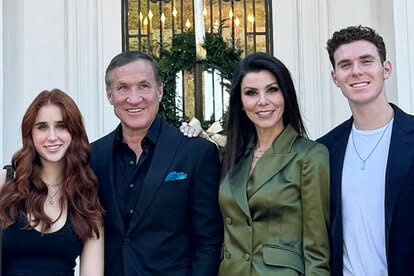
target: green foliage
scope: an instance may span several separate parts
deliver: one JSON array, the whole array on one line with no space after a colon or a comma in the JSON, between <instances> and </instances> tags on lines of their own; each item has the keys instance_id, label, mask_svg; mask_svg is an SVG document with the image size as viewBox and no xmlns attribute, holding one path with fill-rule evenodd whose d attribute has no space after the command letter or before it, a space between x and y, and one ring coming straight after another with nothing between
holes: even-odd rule
<instances>
[{"instance_id":1,"label":"green foliage","mask_svg":"<svg viewBox=\"0 0 414 276\"><path fill-rule=\"evenodd\" d=\"M195 37L194 32L186 32L174 36L170 50L163 49L160 53L158 60L161 75L164 82L164 94L159 113L165 120L174 125L178 126L185 118L178 116L177 111L179 111L175 104L176 90L176 74L182 70L188 70L192 71L196 62L196 56ZM206 59L202 61L204 71L213 69L218 71L219 75L224 79L230 81L235 70L241 58L242 51L229 47L219 34L206 33L204 47L206 50ZM222 83L228 90L230 85L227 83Z\"/></svg>"}]
</instances>

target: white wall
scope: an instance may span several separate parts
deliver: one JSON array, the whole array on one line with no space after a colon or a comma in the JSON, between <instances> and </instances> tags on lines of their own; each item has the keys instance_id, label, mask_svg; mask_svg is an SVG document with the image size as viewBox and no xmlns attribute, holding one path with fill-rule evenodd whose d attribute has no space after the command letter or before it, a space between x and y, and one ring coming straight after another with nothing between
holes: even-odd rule
<instances>
[{"instance_id":1,"label":"white wall","mask_svg":"<svg viewBox=\"0 0 414 276\"><path fill-rule=\"evenodd\" d=\"M4 94L3 85L4 87L3 78L3 0L0 0L0 108L1 106L0 113L0 167L3 163L3 155L2 155L4 143L3 144L4 123L4 111L5 111L3 103L3 92Z\"/></svg>"},{"instance_id":2,"label":"white wall","mask_svg":"<svg viewBox=\"0 0 414 276\"><path fill-rule=\"evenodd\" d=\"M77 103L83 115L89 138L92 141L100 137L114 128L118 121L113 114L111 106L107 102L105 94L104 77L104 71L111 58L122 50L121 37L121 1L87 0L66 0L66 14L67 18L66 27L67 36L66 53L66 70L65 75L67 82L67 90L73 97Z\"/></svg>"},{"instance_id":3,"label":"white wall","mask_svg":"<svg viewBox=\"0 0 414 276\"><path fill-rule=\"evenodd\" d=\"M8 161L17 148L20 135L20 124L24 111L37 93L44 89L55 87L65 88L64 67L64 35L63 28L64 22L62 1L47 0L37 1L11 0L4 0L4 87L3 107L4 111L4 163ZM48 9L40 8L48 5Z\"/></svg>"},{"instance_id":4,"label":"white wall","mask_svg":"<svg viewBox=\"0 0 414 276\"><path fill-rule=\"evenodd\" d=\"M4 74L2 74L4 82L1 86L4 92L0 96L2 131L0 135L0 158L1 164L10 162L12 154L21 146L20 129L21 120L27 107L39 92L45 89L59 88L71 95L81 110L90 140L94 140L115 127L117 121L105 97L104 84L104 70L112 57L121 51L121 1L95 0L3 0L3 21L3 46L4 58L2 63Z\"/></svg>"},{"instance_id":5,"label":"white wall","mask_svg":"<svg viewBox=\"0 0 414 276\"><path fill-rule=\"evenodd\" d=\"M3 55L3 93L0 92L0 102L1 108L0 121L3 125L0 135L0 161L5 164L20 145L20 124L23 113L36 94L43 89L60 88L69 93L78 104L84 116L89 137L91 141L112 130L118 122L105 98L104 85L104 70L112 57L121 51L121 0L0 0L3 4ZM410 0L273 0L274 45L275 53L290 69L295 82L301 107L306 125L312 138L319 137L351 115L346 100L330 79L331 68L325 46L326 41L334 31L349 25L359 24L372 26L384 37L388 52L388 58L395 65L391 79L387 81L386 89L389 99L403 107L408 112L414 113L414 98L411 94L414 76L414 2Z\"/></svg>"},{"instance_id":6,"label":"white wall","mask_svg":"<svg viewBox=\"0 0 414 276\"><path fill-rule=\"evenodd\" d=\"M312 138L319 137L349 117L350 111L346 100L337 87L333 85L330 76L331 67L326 49L326 42L333 32L349 25L365 25L373 27L383 36L387 47L388 59L395 64L395 53L393 7L393 1L385 0L295 0L290 1L274 0L273 4L274 42L275 56L279 57L291 70L296 86L300 105L306 126ZM387 82L386 87L388 98L392 101L398 103L396 76L395 72Z\"/></svg>"},{"instance_id":7,"label":"white wall","mask_svg":"<svg viewBox=\"0 0 414 276\"><path fill-rule=\"evenodd\" d=\"M394 20L395 30L394 34L396 50L394 66L394 76L395 76L398 89L398 103L400 107L409 112L414 113L414 34L413 36L414 28L414 1L410 0L393 0L394 8Z\"/></svg>"}]
</instances>

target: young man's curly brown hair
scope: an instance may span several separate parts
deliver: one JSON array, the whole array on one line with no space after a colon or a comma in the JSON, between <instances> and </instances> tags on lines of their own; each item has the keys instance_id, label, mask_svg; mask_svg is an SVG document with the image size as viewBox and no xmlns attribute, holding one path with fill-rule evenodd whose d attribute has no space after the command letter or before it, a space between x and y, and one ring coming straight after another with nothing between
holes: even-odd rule
<instances>
[{"instance_id":1,"label":"young man's curly brown hair","mask_svg":"<svg viewBox=\"0 0 414 276\"><path fill-rule=\"evenodd\" d=\"M364 40L372 43L376 46L381 62L384 62L386 59L386 51L385 44L382 37L373 29L369 27L360 25L358 26L351 26L347 27L335 32L332 36L327 42L326 50L327 49L332 66L335 68L334 53L340 46L356 41L360 40Z\"/></svg>"}]
</instances>

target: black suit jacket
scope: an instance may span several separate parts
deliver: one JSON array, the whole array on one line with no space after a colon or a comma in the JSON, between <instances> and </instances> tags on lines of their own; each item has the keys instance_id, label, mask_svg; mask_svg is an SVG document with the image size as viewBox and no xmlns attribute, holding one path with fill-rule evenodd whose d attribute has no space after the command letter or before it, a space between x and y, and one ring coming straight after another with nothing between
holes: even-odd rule
<instances>
[{"instance_id":1,"label":"black suit jacket","mask_svg":"<svg viewBox=\"0 0 414 276\"><path fill-rule=\"evenodd\" d=\"M185 138L177 129L172 127L162 120L158 139L152 160L133 214L129 225L125 228L119 209L114 188L114 180L113 149L115 136L113 132L91 144L91 165L99 181L99 194L101 202L106 210L105 218L105 276L115 275L111 269L114 265L112 262L116 256L121 256L125 276L150 275L171 275L182 276L186 275L209 276L216 275L220 259L220 253L223 236L223 227L218 205L219 167L218 152L216 146L202 138ZM166 181L166 176L175 171L182 174L178 179Z\"/></svg>"},{"instance_id":2,"label":"black suit jacket","mask_svg":"<svg viewBox=\"0 0 414 276\"><path fill-rule=\"evenodd\" d=\"M389 276L411 275L414 257L414 220L412 216L414 209L414 116L405 113L393 104L394 114L394 119L385 179L385 224L386 252ZM318 140L328 148L330 155L331 187L331 208L330 212L331 236L331 276L343 275L343 237L341 196L342 170L347 143L353 122L351 118Z\"/></svg>"}]
</instances>

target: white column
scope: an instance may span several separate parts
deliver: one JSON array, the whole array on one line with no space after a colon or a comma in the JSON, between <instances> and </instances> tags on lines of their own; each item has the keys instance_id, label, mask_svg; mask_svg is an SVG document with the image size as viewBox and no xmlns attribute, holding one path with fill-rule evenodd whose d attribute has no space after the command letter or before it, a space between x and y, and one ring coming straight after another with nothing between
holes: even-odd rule
<instances>
[{"instance_id":1,"label":"white column","mask_svg":"<svg viewBox=\"0 0 414 276\"><path fill-rule=\"evenodd\" d=\"M304 121L311 138L318 138L333 126L334 113L334 108L332 94L328 92L331 88L329 59L325 47L329 32L328 19L328 0L308 0L306 1L299 1L298 9L299 55L300 81L298 87L299 101L301 105Z\"/></svg>"},{"instance_id":2,"label":"white column","mask_svg":"<svg viewBox=\"0 0 414 276\"><path fill-rule=\"evenodd\" d=\"M407 112L414 113L414 32L413 34L414 27L414 2L411 0L393 0L394 16L394 27L396 55L396 60L394 64L394 73L397 77L398 97L398 105Z\"/></svg>"},{"instance_id":3,"label":"white column","mask_svg":"<svg viewBox=\"0 0 414 276\"><path fill-rule=\"evenodd\" d=\"M66 0L65 13L66 13L65 28L67 33L65 74L67 90L73 97L77 103L82 113L89 137L97 137L101 131L103 123L101 119L102 109L103 79L101 70L102 66L102 6L101 1L85 0Z\"/></svg>"},{"instance_id":4,"label":"white column","mask_svg":"<svg viewBox=\"0 0 414 276\"><path fill-rule=\"evenodd\" d=\"M86 0L65 0L65 12L66 14L65 27L67 35L65 65L66 74L65 74L67 90L73 97L81 110L87 130L89 136L96 137L102 127L102 123L99 114L101 110L102 101L102 97L98 97L102 88L102 79L100 67L102 60L102 41L101 36L102 27L99 22L98 17L102 12L100 1Z\"/></svg>"},{"instance_id":5,"label":"white column","mask_svg":"<svg viewBox=\"0 0 414 276\"><path fill-rule=\"evenodd\" d=\"M117 122L114 116L111 108L107 102L105 93L104 76L105 68L111 57L122 50L121 39L121 6L120 1L109 1L118 3L111 3L101 0L66 0L67 58L66 69L67 71L66 78L68 90L74 98L82 112L90 141L97 139L115 126Z\"/></svg>"},{"instance_id":6,"label":"white column","mask_svg":"<svg viewBox=\"0 0 414 276\"><path fill-rule=\"evenodd\" d=\"M0 113L0 165L2 166L4 165L3 148L5 146L3 142L4 141L3 137L4 133L4 108L3 95L4 91L3 86L4 86L3 79L3 67L4 63L3 58L3 0L0 0L0 108L1 106Z\"/></svg>"},{"instance_id":7,"label":"white column","mask_svg":"<svg viewBox=\"0 0 414 276\"><path fill-rule=\"evenodd\" d=\"M100 71L101 76L104 77L105 70L110 61L114 56L122 51L122 36L121 29L122 31L121 18L121 0L114 1L98 0L102 2L102 41L103 61ZM105 89L99 92L102 99L103 99L101 120L103 120L103 127L102 132L99 133L99 136L106 134L113 130L114 128L119 122L118 118L115 117L112 106L108 102L106 99ZM94 137L90 137L92 141Z\"/></svg>"},{"instance_id":8,"label":"white column","mask_svg":"<svg viewBox=\"0 0 414 276\"><path fill-rule=\"evenodd\" d=\"M325 44L328 37L329 30L328 25L328 0L299 0L289 1L277 0L273 2L273 10L274 52L275 56L282 60L291 72L295 83L299 103L304 120L305 125L311 137L316 138L320 136L333 126L334 111L332 103L333 100L329 92L331 87L329 60L325 48Z\"/></svg>"},{"instance_id":9,"label":"white column","mask_svg":"<svg viewBox=\"0 0 414 276\"><path fill-rule=\"evenodd\" d=\"M19 133L21 119L23 112L21 106L24 101L24 77L20 69L24 67L23 60L23 36L23 28L24 24L23 19L23 4L21 0L14 1L8 0L2 0L2 7L3 11L1 14L2 18L1 22L2 26L2 60L1 66L8 69L3 72L1 89L3 90L2 97L2 108L1 112L3 117L1 129L2 133L2 142L1 146L2 152L2 164L10 163L12 155L18 148L20 144L20 131ZM20 71L20 80L16 79ZM17 100L18 98L21 104L19 105ZM18 10L21 11L19 16ZM7 13L3 12L7 9Z\"/></svg>"},{"instance_id":10,"label":"white column","mask_svg":"<svg viewBox=\"0 0 414 276\"><path fill-rule=\"evenodd\" d=\"M298 14L297 12L298 0L284 1L286 0L276 0L272 2L272 15L274 46L274 56L280 59L289 69L296 84L298 84L299 72L298 42L299 38L298 29Z\"/></svg>"}]
</instances>

